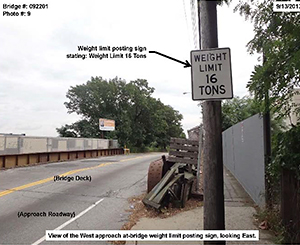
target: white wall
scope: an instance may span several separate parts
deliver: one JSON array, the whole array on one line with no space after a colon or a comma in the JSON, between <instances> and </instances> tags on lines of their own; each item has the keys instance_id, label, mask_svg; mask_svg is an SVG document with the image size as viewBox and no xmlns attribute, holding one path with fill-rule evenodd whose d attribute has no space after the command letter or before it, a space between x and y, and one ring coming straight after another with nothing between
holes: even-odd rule
<instances>
[{"instance_id":1,"label":"white wall","mask_svg":"<svg viewBox=\"0 0 300 245\"><path fill-rule=\"evenodd\" d=\"M81 150L104 149L108 149L110 140L104 139L73 138L53 137L38 137L20 136L0 135L0 155L15 154L37 153L42 152L48 152L71 151ZM111 143L111 148L117 148L118 144L117 140L113 140L113 143Z\"/></svg>"}]
</instances>

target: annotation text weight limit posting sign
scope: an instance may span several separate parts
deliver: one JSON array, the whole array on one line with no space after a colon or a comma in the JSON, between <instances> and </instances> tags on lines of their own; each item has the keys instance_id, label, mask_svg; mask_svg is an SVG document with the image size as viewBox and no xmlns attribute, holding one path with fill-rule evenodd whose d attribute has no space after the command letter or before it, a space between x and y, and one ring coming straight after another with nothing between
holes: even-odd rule
<instances>
[{"instance_id":1,"label":"annotation text weight limit posting sign","mask_svg":"<svg viewBox=\"0 0 300 245\"><path fill-rule=\"evenodd\" d=\"M229 48L220 48L216 49L200 50L191 51L191 56L192 90L192 100L211 100L230 99L233 97L232 84L231 61L230 50Z\"/></svg>"}]
</instances>

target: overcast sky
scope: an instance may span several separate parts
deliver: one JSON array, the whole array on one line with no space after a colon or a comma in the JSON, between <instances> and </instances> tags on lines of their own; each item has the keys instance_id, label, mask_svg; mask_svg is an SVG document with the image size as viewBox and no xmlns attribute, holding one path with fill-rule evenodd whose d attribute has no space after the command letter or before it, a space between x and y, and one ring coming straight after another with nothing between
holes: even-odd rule
<instances>
[{"instance_id":1,"label":"overcast sky","mask_svg":"<svg viewBox=\"0 0 300 245\"><path fill-rule=\"evenodd\" d=\"M182 123L185 130L189 129L199 124L201 119L200 111L196 101L192 101L190 93L185 95L182 93L191 91L191 70L178 63L154 54L149 54L148 50L154 50L183 61L190 59L190 51L195 49L194 42L190 0L154 0L150 1L134 0L120 0L108 1L104 0L64 1L52 0L47 2L43 0L38 2L48 4L48 9L39 9L31 10L31 16L0 16L0 45L1 49L0 66L0 133L24 133L31 136L57 136L55 128L74 122L81 117L68 113L63 103L67 101L66 92L70 87L87 82L91 77L100 76L107 79L119 77L128 81L140 78L148 80L150 86L155 88L154 97L160 98L163 103L170 105L184 116ZM248 94L246 86L258 57L247 54L246 44L253 37L252 24L246 21L237 13L233 13L233 6L226 6L218 7L219 47L227 47L231 48L234 95L243 96ZM147 48L147 59L67 59L66 55L72 53L78 53L78 45L91 46L142 46ZM22 0L8 2L18 4L29 4L33 1Z\"/></svg>"}]
</instances>

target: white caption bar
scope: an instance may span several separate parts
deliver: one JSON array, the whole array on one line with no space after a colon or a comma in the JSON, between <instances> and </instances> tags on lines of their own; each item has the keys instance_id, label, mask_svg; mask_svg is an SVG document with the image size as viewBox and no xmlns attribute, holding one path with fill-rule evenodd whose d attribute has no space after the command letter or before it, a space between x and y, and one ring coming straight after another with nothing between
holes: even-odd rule
<instances>
[{"instance_id":1,"label":"white caption bar","mask_svg":"<svg viewBox=\"0 0 300 245\"><path fill-rule=\"evenodd\" d=\"M259 241L259 230L46 230L46 241L131 241L198 241L221 240L226 241Z\"/></svg>"},{"instance_id":2,"label":"white caption bar","mask_svg":"<svg viewBox=\"0 0 300 245\"><path fill-rule=\"evenodd\" d=\"M291 0L293 1L274 1L273 4L273 11L276 12L300 12L300 2L298 2Z\"/></svg>"}]
</instances>

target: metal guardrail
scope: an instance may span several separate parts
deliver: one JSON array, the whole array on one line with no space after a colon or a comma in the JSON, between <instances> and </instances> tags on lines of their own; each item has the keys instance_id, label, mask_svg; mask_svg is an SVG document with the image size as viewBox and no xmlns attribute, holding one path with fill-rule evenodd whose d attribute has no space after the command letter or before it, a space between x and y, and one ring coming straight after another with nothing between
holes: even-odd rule
<instances>
[{"instance_id":1,"label":"metal guardrail","mask_svg":"<svg viewBox=\"0 0 300 245\"><path fill-rule=\"evenodd\" d=\"M99 149L87 150L71 151L49 152L26 153L20 154L14 154L0 155L0 169L5 169L17 167L35 165L41 163L57 162L62 161L81 159L88 158L92 158L102 156L106 156L124 154L124 148L114 148L112 149Z\"/></svg>"}]
</instances>

